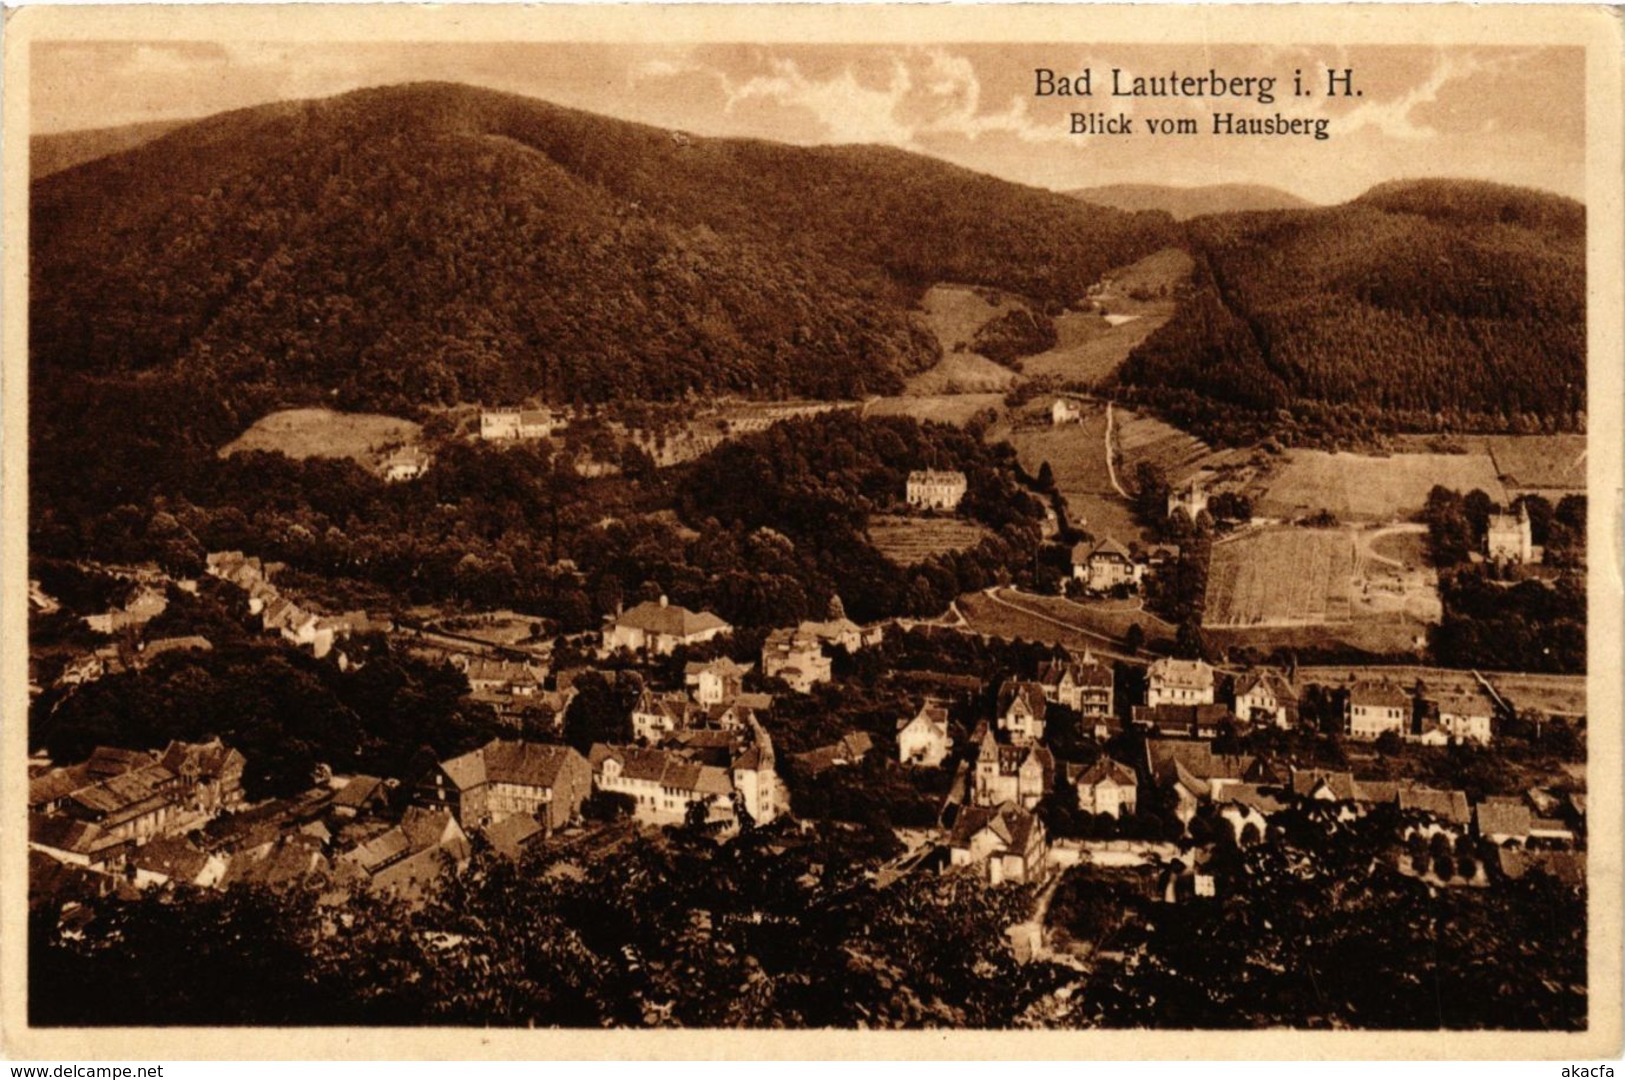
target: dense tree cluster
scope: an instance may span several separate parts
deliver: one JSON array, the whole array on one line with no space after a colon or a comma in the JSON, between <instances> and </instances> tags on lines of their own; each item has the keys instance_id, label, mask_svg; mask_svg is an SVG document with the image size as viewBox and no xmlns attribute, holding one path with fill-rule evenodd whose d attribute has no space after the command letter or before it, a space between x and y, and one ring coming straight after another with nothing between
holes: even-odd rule
<instances>
[{"instance_id":1,"label":"dense tree cluster","mask_svg":"<svg viewBox=\"0 0 1625 1080\"><path fill-rule=\"evenodd\" d=\"M431 665L391 652L381 640L349 646L364 663L346 672L278 642L220 646L206 652L180 652L162 655L143 670L107 676L71 691L50 690L34 703L30 738L61 762L82 761L99 745L159 750L171 740L204 741L218 736L245 755L244 785L250 798L291 795L308 789L318 763L339 771L359 770L387 776L408 776L420 751L426 748L438 759L481 745L500 730L488 708L464 700L469 688L463 675L448 665Z\"/></svg>"},{"instance_id":2,"label":"dense tree cluster","mask_svg":"<svg viewBox=\"0 0 1625 1080\"><path fill-rule=\"evenodd\" d=\"M365 894L339 910L323 907L316 885L274 894L255 888L150 895L137 902L98 900L81 937L61 934L46 915L31 920L30 1015L34 1024L652 1026L719 1027L1007 1027L1060 982L1064 969L1015 963L1004 932L1031 905L1030 891L1018 886L990 887L973 875L917 872L884 888L863 876L877 861L839 827L810 837L757 828L719 847L676 830L666 839L633 838L577 876L545 873L551 855L519 867L477 852L472 865L420 913Z\"/></svg>"},{"instance_id":3,"label":"dense tree cluster","mask_svg":"<svg viewBox=\"0 0 1625 1080\"><path fill-rule=\"evenodd\" d=\"M1285 1026L1313 1028L1579 1030L1587 1021L1585 894L1538 872L1485 889L1436 889L1392 870L1395 820L1383 812L1352 825L1333 823L1312 812L1294 810L1271 821L1271 839L1238 850L1222 841L1206 871L1219 875L1220 897L1165 907L1150 898L1157 879L1091 881L1084 871L1062 885L1053 914L1077 940L1106 945L1124 961L1105 960L1076 1001L1073 1024L1138 1027L1151 1015L1159 1026L1206 1029Z\"/></svg>"},{"instance_id":4,"label":"dense tree cluster","mask_svg":"<svg viewBox=\"0 0 1625 1080\"><path fill-rule=\"evenodd\" d=\"M1348 437L1374 421L1390 429L1538 431L1583 430L1585 405L1584 208L1557 196L1490 185L1432 183L1385 186L1350 204L1325 209L1214 216L1191 224L1190 237L1197 259L1191 299L1124 364L1117 377L1139 397L1165 407L1206 436L1230 443L1253 437L1290 409L1292 422L1329 438Z\"/></svg>"}]
</instances>

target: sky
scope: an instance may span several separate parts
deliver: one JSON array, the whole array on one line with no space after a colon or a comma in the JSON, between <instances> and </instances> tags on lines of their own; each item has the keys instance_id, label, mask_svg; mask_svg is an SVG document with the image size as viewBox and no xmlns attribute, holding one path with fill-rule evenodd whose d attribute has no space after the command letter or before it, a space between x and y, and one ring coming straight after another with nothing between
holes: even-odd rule
<instances>
[{"instance_id":1,"label":"sky","mask_svg":"<svg viewBox=\"0 0 1625 1080\"><path fill-rule=\"evenodd\" d=\"M34 42L30 90L34 131L49 132L191 117L274 101L328 96L357 88L431 79L468 83L700 135L763 138L799 144L883 143L1016 181L1059 190L1120 183L1270 185L1321 203L1344 201L1382 181L1421 176L1467 177L1540 188L1580 198L1584 191L1584 54L1582 49L1521 47L989 44L872 45L452 43ZM1249 97L1128 97L1111 93L1114 67L1125 87L1137 76L1274 77L1274 102ZM1214 135L1213 113L1325 120L1329 137ZM1092 97L1036 96L1036 68L1069 76L1092 70ZM1073 112L1128 117L1129 135L1075 135L1068 132ZM1144 130L1148 118L1195 119L1198 135L1152 136ZM1358 96L1327 96L1327 70L1350 70ZM1295 71L1312 95L1292 95Z\"/></svg>"}]
</instances>

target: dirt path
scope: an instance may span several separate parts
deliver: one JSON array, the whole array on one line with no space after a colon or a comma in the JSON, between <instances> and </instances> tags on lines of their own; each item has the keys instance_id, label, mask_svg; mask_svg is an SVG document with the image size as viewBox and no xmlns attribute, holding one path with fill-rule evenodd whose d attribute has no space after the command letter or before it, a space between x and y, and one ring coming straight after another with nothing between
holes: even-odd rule
<instances>
[{"instance_id":1,"label":"dirt path","mask_svg":"<svg viewBox=\"0 0 1625 1080\"><path fill-rule=\"evenodd\" d=\"M1113 447L1114 423L1113 403L1108 401L1106 407L1106 420L1104 442L1106 461L1110 481L1113 487L1119 495L1127 501L1130 497L1118 480L1115 469Z\"/></svg>"},{"instance_id":2,"label":"dirt path","mask_svg":"<svg viewBox=\"0 0 1625 1080\"><path fill-rule=\"evenodd\" d=\"M996 604L1027 617L1051 624L1072 633L1101 643L1105 647L1091 648L1092 652L1104 657L1144 666L1150 663L1156 656L1130 656L1121 651L1121 643L1109 635L1059 619L1044 612L1011 602L998 594L998 586L993 586L982 593Z\"/></svg>"},{"instance_id":3,"label":"dirt path","mask_svg":"<svg viewBox=\"0 0 1625 1080\"><path fill-rule=\"evenodd\" d=\"M1406 568L1401 560L1379 554L1374 547L1375 542L1384 536L1401 533L1427 533L1427 526L1415 523L1401 523L1368 532L1363 531L1357 534L1360 558L1402 569Z\"/></svg>"}]
</instances>

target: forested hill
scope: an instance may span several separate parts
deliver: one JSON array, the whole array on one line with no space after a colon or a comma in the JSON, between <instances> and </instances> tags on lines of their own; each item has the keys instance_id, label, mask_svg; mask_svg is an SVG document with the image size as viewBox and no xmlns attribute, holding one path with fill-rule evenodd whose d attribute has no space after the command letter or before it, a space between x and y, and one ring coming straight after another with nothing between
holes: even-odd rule
<instances>
[{"instance_id":1,"label":"forested hill","mask_svg":"<svg viewBox=\"0 0 1625 1080\"><path fill-rule=\"evenodd\" d=\"M1310 208L1313 204L1291 193L1265 185L1243 184L1219 184L1191 187L1151 184L1114 184L1071 190L1068 194L1086 202L1127 211L1163 210L1181 221L1208 214L1268 210Z\"/></svg>"},{"instance_id":2,"label":"forested hill","mask_svg":"<svg viewBox=\"0 0 1625 1080\"><path fill-rule=\"evenodd\" d=\"M1283 408L1334 434L1359 429L1583 430L1585 405L1585 209L1572 200L1534 191L1459 180L1387 183L1344 205L1323 209L1227 215L1199 219L1188 226L1196 264L1192 295L1169 322L1132 354L1117 374L1122 387L1210 435L1234 441L1275 425Z\"/></svg>"},{"instance_id":3,"label":"forested hill","mask_svg":"<svg viewBox=\"0 0 1625 1080\"><path fill-rule=\"evenodd\" d=\"M937 347L907 312L923 287L941 279L995 286L1053 303L1076 300L1102 272L1171 243L1178 228L1163 214L1131 215L994 179L913 154L867 147L801 148L757 141L715 140L598 117L515 96L447 84L413 84L217 115L128 150L44 177L32 186L31 352L36 372L185 370L210 379L325 394L347 406L386 409L453 400L668 398L711 389L770 395L850 396L898 387L902 375L933 363Z\"/></svg>"}]
</instances>

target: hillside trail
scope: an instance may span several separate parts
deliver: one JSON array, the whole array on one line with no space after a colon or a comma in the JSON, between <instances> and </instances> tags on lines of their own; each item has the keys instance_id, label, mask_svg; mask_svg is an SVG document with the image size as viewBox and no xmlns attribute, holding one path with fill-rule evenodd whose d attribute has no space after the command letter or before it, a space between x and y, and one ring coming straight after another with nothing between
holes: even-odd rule
<instances>
[{"instance_id":1,"label":"hillside trail","mask_svg":"<svg viewBox=\"0 0 1625 1080\"><path fill-rule=\"evenodd\" d=\"M1115 470L1113 446L1114 420L1113 403L1108 401L1106 405L1106 420L1104 440L1105 457L1110 481L1114 489L1123 499L1128 500L1129 496L1120 483Z\"/></svg>"}]
</instances>

